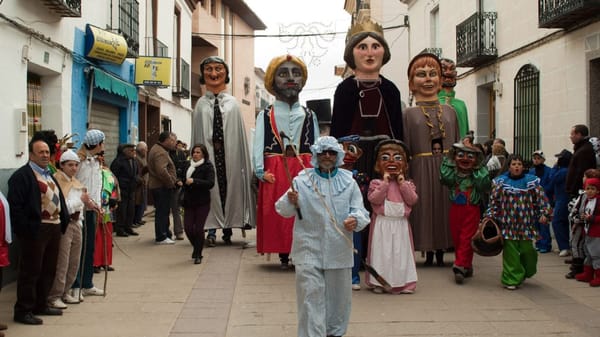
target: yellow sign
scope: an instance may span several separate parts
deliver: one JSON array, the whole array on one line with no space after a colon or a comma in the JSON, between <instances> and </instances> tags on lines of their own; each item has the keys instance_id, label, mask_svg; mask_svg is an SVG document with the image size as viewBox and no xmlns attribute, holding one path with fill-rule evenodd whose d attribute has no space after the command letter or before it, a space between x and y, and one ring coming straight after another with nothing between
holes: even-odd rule
<instances>
[{"instance_id":1,"label":"yellow sign","mask_svg":"<svg viewBox=\"0 0 600 337\"><path fill-rule=\"evenodd\" d=\"M155 57L141 56L136 59L135 66L135 84L140 85L166 87L170 86L171 72L171 58L163 57Z\"/></svg>"},{"instance_id":2,"label":"yellow sign","mask_svg":"<svg viewBox=\"0 0 600 337\"><path fill-rule=\"evenodd\" d=\"M123 36L106 31L88 24L86 27L86 33L85 44L86 56L97 59L112 62L118 64L122 64L127 55L127 51L128 47L125 39Z\"/></svg>"}]
</instances>

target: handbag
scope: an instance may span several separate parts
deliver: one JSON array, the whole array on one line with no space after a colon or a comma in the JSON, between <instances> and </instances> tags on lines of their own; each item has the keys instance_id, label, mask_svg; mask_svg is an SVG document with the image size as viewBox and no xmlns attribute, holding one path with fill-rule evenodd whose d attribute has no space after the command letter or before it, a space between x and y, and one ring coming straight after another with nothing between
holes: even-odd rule
<instances>
[{"instance_id":1,"label":"handbag","mask_svg":"<svg viewBox=\"0 0 600 337\"><path fill-rule=\"evenodd\" d=\"M484 218L479 225L478 229L472 238L471 245L475 253L481 256L495 256L502 252L504 239L500 228L494 220L490 218Z\"/></svg>"}]
</instances>

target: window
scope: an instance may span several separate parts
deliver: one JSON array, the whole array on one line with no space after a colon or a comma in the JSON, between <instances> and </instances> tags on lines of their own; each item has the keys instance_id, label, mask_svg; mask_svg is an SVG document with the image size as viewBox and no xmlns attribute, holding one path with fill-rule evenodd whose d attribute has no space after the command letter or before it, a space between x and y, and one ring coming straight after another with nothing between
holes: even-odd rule
<instances>
[{"instance_id":1,"label":"window","mask_svg":"<svg viewBox=\"0 0 600 337\"><path fill-rule=\"evenodd\" d=\"M127 57L137 57L139 50L139 4L137 0L120 0L119 7L119 29L126 40L128 45L128 53Z\"/></svg>"},{"instance_id":2,"label":"window","mask_svg":"<svg viewBox=\"0 0 600 337\"><path fill-rule=\"evenodd\" d=\"M41 82L41 78L37 75L27 72L27 105L28 133L31 137L36 131L41 131L42 103L41 101L42 97Z\"/></svg>"},{"instance_id":3,"label":"window","mask_svg":"<svg viewBox=\"0 0 600 337\"><path fill-rule=\"evenodd\" d=\"M514 80L514 100L515 104L514 109L514 152L523 156L523 158L531 158L532 153L539 148L540 106L539 73L538 69L530 64L522 66Z\"/></svg>"}]
</instances>

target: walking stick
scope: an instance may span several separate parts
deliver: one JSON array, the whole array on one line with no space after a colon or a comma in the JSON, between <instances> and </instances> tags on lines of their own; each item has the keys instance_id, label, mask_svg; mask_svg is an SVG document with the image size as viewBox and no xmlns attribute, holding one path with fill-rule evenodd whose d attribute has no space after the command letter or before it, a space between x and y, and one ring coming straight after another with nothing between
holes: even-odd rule
<instances>
[{"instance_id":1,"label":"walking stick","mask_svg":"<svg viewBox=\"0 0 600 337\"><path fill-rule=\"evenodd\" d=\"M392 287L371 265L367 263L366 259L359 255L357 249L354 248L353 244L349 238L338 228L337 222L325 200L322 194L312 179L311 180L312 186L319 198L330 218L337 232L345 239L352 249L354 254L358 255L367 272L373 276L381 285L383 289L387 292L392 292ZM299 156L294 147L292 146L295 155L303 169L306 169L306 167ZM282 131L280 133L281 138L291 139Z\"/></svg>"}]
</instances>

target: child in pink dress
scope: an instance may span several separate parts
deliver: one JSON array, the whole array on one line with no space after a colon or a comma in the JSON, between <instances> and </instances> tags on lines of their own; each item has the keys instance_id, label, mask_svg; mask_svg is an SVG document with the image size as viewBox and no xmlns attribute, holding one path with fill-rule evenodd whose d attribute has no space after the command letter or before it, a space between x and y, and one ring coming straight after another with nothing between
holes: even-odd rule
<instances>
[{"instance_id":1,"label":"child in pink dress","mask_svg":"<svg viewBox=\"0 0 600 337\"><path fill-rule=\"evenodd\" d=\"M417 277L411 228L408 220L412 207L418 201L415 184L405 178L408 167L408 151L405 144L398 140L390 139L379 142L375 150L377 161L375 170L383 179L373 179L370 183L368 194L368 198L373 210L370 231L368 259L370 264L392 287L392 294L412 294L416 288ZM367 273L365 283L377 293L383 293L382 285Z\"/></svg>"}]
</instances>

